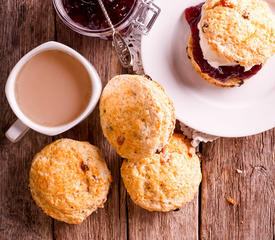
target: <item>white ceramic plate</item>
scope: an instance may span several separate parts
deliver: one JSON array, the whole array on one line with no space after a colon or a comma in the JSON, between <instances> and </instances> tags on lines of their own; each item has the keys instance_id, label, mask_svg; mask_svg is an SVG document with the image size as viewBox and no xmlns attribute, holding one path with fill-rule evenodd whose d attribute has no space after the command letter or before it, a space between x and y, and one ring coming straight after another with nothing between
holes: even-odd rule
<instances>
[{"instance_id":1,"label":"white ceramic plate","mask_svg":"<svg viewBox=\"0 0 275 240\"><path fill-rule=\"evenodd\" d=\"M231 137L238 137L256 134L275 127L275 56L273 56L261 70L256 75L239 88L229 89L225 89L210 85L202 79L193 68L186 54L186 50L187 42L190 36L190 29L184 17L184 11L187 7L196 5L202 2L201 0L175 0L171 1L163 0L156 0L155 2L161 9L161 13L155 24L149 34L142 39L142 55L143 65L146 73L163 86L173 101L176 109L176 115L179 120L190 127L202 132L218 136ZM275 13L275 0L269 0L269 5Z\"/></svg>"}]
</instances>

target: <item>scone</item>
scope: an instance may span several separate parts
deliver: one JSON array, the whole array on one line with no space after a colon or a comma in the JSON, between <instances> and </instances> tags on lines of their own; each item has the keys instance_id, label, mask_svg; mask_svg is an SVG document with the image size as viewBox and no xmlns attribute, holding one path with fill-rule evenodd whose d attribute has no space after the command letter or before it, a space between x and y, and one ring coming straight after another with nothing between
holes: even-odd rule
<instances>
[{"instance_id":1,"label":"scone","mask_svg":"<svg viewBox=\"0 0 275 240\"><path fill-rule=\"evenodd\" d=\"M210 83L222 87L233 87L240 86L247 80L258 72L264 64L275 52L275 18L270 9L267 3L261 0L207 0L206 2L194 7L186 9L185 16L191 28L191 36L187 48L187 52L192 64L201 77Z\"/></svg>"},{"instance_id":2,"label":"scone","mask_svg":"<svg viewBox=\"0 0 275 240\"><path fill-rule=\"evenodd\" d=\"M179 208L184 204L192 200L198 190L201 179L200 161L189 141L180 134L174 134L171 139L169 145L165 147L161 153L155 154L151 157L138 160L124 160L121 169L121 175L127 191L134 203L150 211L160 211L165 212Z\"/></svg>"},{"instance_id":3,"label":"scone","mask_svg":"<svg viewBox=\"0 0 275 240\"><path fill-rule=\"evenodd\" d=\"M156 152L161 150L169 141L173 133L175 125L175 117L174 108L172 103L162 87L157 83L153 81L146 76L134 75L119 75L110 80L104 89L100 101L100 119L103 132L105 136L114 147L119 155L125 158L138 159L151 156Z\"/></svg>"},{"instance_id":4,"label":"scone","mask_svg":"<svg viewBox=\"0 0 275 240\"><path fill-rule=\"evenodd\" d=\"M31 194L37 205L48 215L58 220L71 224L79 224L88 216L98 208L103 208L103 205L106 200L111 181L111 175L99 149L87 142L81 142L68 139L60 139L48 145L40 152L35 155L30 171L30 188Z\"/></svg>"}]
</instances>

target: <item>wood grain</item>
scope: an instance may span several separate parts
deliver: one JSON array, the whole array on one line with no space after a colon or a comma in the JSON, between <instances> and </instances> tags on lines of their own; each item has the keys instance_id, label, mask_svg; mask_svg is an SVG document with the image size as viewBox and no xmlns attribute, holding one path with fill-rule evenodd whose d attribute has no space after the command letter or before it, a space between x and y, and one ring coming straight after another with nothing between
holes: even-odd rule
<instances>
[{"instance_id":1,"label":"wood grain","mask_svg":"<svg viewBox=\"0 0 275 240\"><path fill-rule=\"evenodd\" d=\"M67 224L55 221L54 226L54 235L55 239L111 239L126 239L127 235L127 224L125 199L126 195L120 188L120 171L119 173L121 159L115 152L115 151L104 138L101 130L99 118L99 110L97 106L93 113L83 122L71 130L55 138L68 137L78 140L87 141L99 147L102 151L108 166L111 171L113 179L111 190L108 196L108 199L104 206L104 209L101 209L91 215L85 222L80 225L71 226ZM111 42L93 38L85 37L75 33L70 30L57 18L57 41L61 42L73 48L79 52L89 60L94 65L98 72L104 86L112 76L122 73L122 69L112 48Z\"/></svg>"},{"instance_id":2,"label":"wood grain","mask_svg":"<svg viewBox=\"0 0 275 240\"><path fill-rule=\"evenodd\" d=\"M272 130L256 136L236 139L220 139L213 143L203 145L202 151L204 156L203 167L203 172L201 208L201 239L242 239L269 240L274 239L275 234L274 230L275 224L275 159L275 130ZM229 196L238 203L234 206L225 200ZM243 171L238 174L237 169Z\"/></svg>"},{"instance_id":3,"label":"wood grain","mask_svg":"<svg viewBox=\"0 0 275 240\"><path fill-rule=\"evenodd\" d=\"M197 194L191 202L185 205L177 211L172 211L167 213L155 212L150 212L145 210L138 206L133 203L129 196L127 197L128 213L128 240L143 239L152 239L165 240L169 239L178 240L195 240L199 239L199 198ZM178 120L174 131L180 133L180 126Z\"/></svg>"},{"instance_id":4,"label":"wood grain","mask_svg":"<svg viewBox=\"0 0 275 240\"><path fill-rule=\"evenodd\" d=\"M52 220L43 214L41 210L37 207L31 198L28 187L28 178L30 165L33 155L45 145L50 142L51 138L36 133L31 130L18 144L13 144L6 140L4 133L8 128L16 119L9 106L6 100L4 90L5 83L9 73L12 68L21 57L31 49L44 42L53 39L54 35L54 20L53 9L49 8L50 1L18 1L12 1L0 0L0 6L0 87L1 91L0 98L0 113L1 117L0 126L1 131L0 140L0 157L1 161L0 180L1 197L0 204L1 208L0 235L0 240L23 239L52 239Z\"/></svg>"},{"instance_id":5,"label":"wood grain","mask_svg":"<svg viewBox=\"0 0 275 240\"><path fill-rule=\"evenodd\" d=\"M199 221L198 214L198 200L197 195L192 202L185 205L178 211L170 212L166 213L154 212L149 212L135 205L128 196L128 203L129 231L129 238L127 238L131 240L140 239L152 239L165 240L169 239L178 240L197 240L199 231L198 225Z\"/></svg>"}]
</instances>

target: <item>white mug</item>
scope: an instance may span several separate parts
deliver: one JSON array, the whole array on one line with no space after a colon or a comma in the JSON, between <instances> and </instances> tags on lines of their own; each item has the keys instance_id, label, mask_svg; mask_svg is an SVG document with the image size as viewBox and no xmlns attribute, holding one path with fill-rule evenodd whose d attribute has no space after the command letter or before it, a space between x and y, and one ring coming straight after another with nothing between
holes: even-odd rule
<instances>
[{"instance_id":1,"label":"white mug","mask_svg":"<svg viewBox=\"0 0 275 240\"><path fill-rule=\"evenodd\" d=\"M6 83L5 90L6 96L10 106L15 114L18 118L14 124L9 128L5 135L11 142L15 142L19 141L30 128L36 131L46 135L53 136L59 134L68 130L76 125L83 120L92 112L96 105L99 99L101 92L102 88L101 81L95 69L90 62L77 52L71 48L63 44L54 41L50 41L43 44L37 47L29 52L23 57L19 61L12 70L8 78ZM18 104L16 100L15 91L15 84L18 74L26 62L31 59L35 55L46 50L57 50L62 51L76 58L85 68L89 74L92 86L91 98L86 108L81 115L72 121L67 124L62 125L53 127L45 126L36 123L29 119L20 109Z\"/></svg>"}]
</instances>

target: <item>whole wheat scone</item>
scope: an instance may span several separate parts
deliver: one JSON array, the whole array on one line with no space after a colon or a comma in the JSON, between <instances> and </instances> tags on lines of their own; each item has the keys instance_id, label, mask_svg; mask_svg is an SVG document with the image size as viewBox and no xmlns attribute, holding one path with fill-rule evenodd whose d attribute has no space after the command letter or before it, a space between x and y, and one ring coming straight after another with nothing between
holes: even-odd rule
<instances>
[{"instance_id":1,"label":"whole wheat scone","mask_svg":"<svg viewBox=\"0 0 275 240\"><path fill-rule=\"evenodd\" d=\"M132 200L138 205L150 211L160 211L165 212L179 208L185 203L190 202L194 197L201 181L201 176L200 161L189 141L182 134L174 134L171 139L170 143L163 150L160 154L155 154L151 157L138 160L131 160L133 159L124 160L121 169L121 175L126 188Z\"/></svg>"},{"instance_id":2,"label":"whole wheat scone","mask_svg":"<svg viewBox=\"0 0 275 240\"><path fill-rule=\"evenodd\" d=\"M48 145L40 152L35 155L30 171L30 181L29 185L32 196L38 206L48 215L58 220L71 224L79 224L88 216L99 207L102 208L105 201L106 201L111 181L111 175L99 149L87 142L81 142L69 139L60 139Z\"/></svg>"},{"instance_id":3,"label":"whole wheat scone","mask_svg":"<svg viewBox=\"0 0 275 240\"><path fill-rule=\"evenodd\" d=\"M152 156L156 151L160 151L169 141L173 133L175 122L175 116L173 104L161 86L157 83L146 76L134 75L119 75L110 80L104 89L100 101L100 119L103 132L110 144L114 146L118 154L124 158L137 159Z\"/></svg>"},{"instance_id":4,"label":"whole wheat scone","mask_svg":"<svg viewBox=\"0 0 275 240\"><path fill-rule=\"evenodd\" d=\"M275 18L271 10L266 2L262 0L206 0L202 8L203 14L200 23L201 33L208 43L210 47L214 50L221 56L232 62L238 63L242 66L251 66L263 63L275 53Z\"/></svg>"},{"instance_id":5,"label":"whole wheat scone","mask_svg":"<svg viewBox=\"0 0 275 240\"><path fill-rule=\"evenodd\" d=\"M216 79L211 77L207 74L202 72L199 66L194 59L192 48L193 44L192 43L192 36L191 36L188 43L187 53L194 68L203 79L211 84L213 84L217 86L226 88L227 87L237 87L241 86L244 82L248 80L249 79L243 80L235 78L232 78L226 81L227 82L222 82Z\"/></svg>"}]
</instances>

